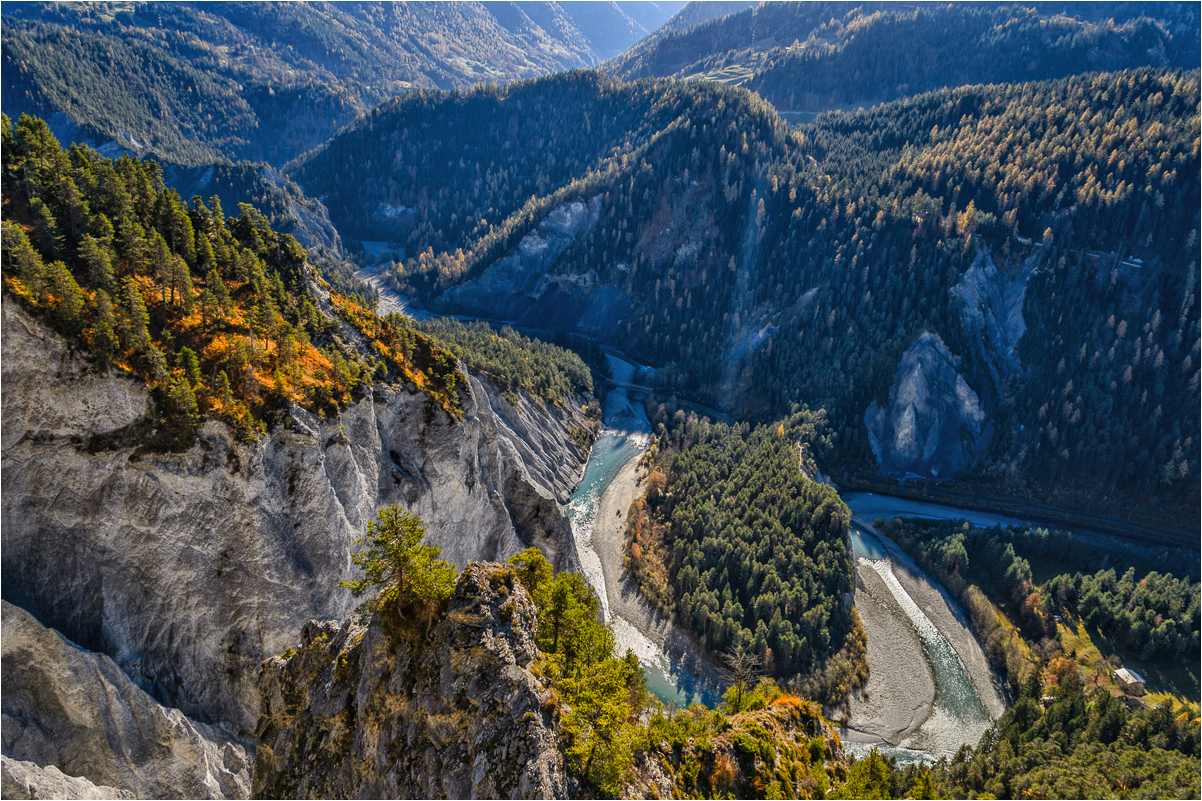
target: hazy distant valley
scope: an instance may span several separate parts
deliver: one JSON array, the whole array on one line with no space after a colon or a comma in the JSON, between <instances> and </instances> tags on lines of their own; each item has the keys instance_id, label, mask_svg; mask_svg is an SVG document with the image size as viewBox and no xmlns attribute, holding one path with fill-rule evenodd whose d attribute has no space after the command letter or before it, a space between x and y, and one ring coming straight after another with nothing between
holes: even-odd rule
<instances>
[{"instance_id":1,"label":"hazy distant valley","mask_svg":"<svg viewBox=\"0 0 1202 801\"><path fill-rule=\"evenodd\" d=\"M3 797L1018 797L1199 797L1199 362L1199 10L1190 4L962 5L599 2L595 3L29 4L3 9Z\"/></svg>"}]
</instances>

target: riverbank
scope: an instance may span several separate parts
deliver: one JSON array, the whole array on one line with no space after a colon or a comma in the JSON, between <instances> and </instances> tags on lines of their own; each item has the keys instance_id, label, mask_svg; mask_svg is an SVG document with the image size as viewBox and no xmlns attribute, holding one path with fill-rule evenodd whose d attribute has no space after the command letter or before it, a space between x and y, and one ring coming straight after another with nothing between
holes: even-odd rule
<instances>
[{"instance_id":1,"label":"riverbank","mask_svg":"<svg viewBox=\"0 0 1202 801\"><path fill-rule=\"evenodd\" d=\"M841 479L843 493L872 493L910 502L945 505L972 512L1014 517L1042 526L1118 538L1136 544L1196 547L1198 534L1189 527L1189 518L1184 507L1174 507L1176 513L1164 515L1165 504L1135 505L1093 498L1061 498L1061 505L1050 506L1023 493L1000 494L995 488L961 479L949 485L923 482L899 484L897 480L878 475L851 474ZM1134 520L1118 516L1120 512L1129 517L1136 508L1142 519ZM1156 514L1157 520L1146 519Z\"/></svg>"},{"instance_id":2,"label":"riverbank","mask_svg":"<svg viewBox=\"0 0 1202 801\"><path fill-rule=\"evenodd\" d=\"M714 690L726 686L718 668L702 651L693 638L651 604L624 566L624 551L627 513L631 505L641 494L638 459L633 457L623 465L600 498L591 538L592 546L600 561L611 619L615 622L615 632L619 640L619 648L631 646L644 662L652 655L639 654L637 639L632 640L626 626L631 627L657 647L668 662L658 666L670 678L677 679L689 675L712 690L704 693L699 686L696 694L713 700ZM645 449L651 438L650 434L638 432L627 434L638 446L640 452Z\"/></svg>"},{"instance_id":3,"label":"riverbank","mask_svg":"<svg viewBox=\"0 0 1202 801\"><path fill-rule=\"evenodd\" d=\"M899 756L951 756L964 743L975 744L991 723L1005 711L1005 684L988 662L959 603L894 543L878 534L856 559L856 604L868 637L869 679L865 689L850 698L850 713L842 735L851 746L894 746Z\"/></svg>"}]
</instances>

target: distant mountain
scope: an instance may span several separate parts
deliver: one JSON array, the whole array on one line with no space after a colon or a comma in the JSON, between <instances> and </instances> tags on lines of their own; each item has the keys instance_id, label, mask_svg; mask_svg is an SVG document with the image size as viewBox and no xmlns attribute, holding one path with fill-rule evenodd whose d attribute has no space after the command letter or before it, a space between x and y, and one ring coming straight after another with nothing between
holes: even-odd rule
<instances>
[{"instance_id":1,"label":"distant mountain","mask_svg":"<svg viewBox=\"0 0 1202 801\"><path fill-rule=\"evenodd\" d=\"M267 161L277 167L321 143L382 100L412 88L457 88L480 82L508 81L593 65L625 49L669 17L681 3L416 3L245 3L5 4L3 19L3 108L12 118L25 111L79 126L79 134L95 143L114 142L136 154L150 154L186 165L221 159Z\"/></svg>"},{"instance_id":2,"label":"distant mountain","mask_svg":"<svg viewBox=\"0 0 1202 801\"><path fill-rule=\"evenodd\" d=\"M652 48L665 37L681 33L693 27L730 14L740 12L757 4L752 0L716 0L699 2L695 0L686 4L669 19L643 39L630 47L618 60L626 60ZM644 5L639 2L630 5Z\"/></svg>"},{"instance_id":3,"label":"distant mountain","mask_svg":"<svg viewBox=\"0 0 1202 801\"><path fill-rule=\"evenodd\" d=\"M619 56L637 42L650 35L686 4L680 0L665 2L649 2L645 0L628 0L601 2L594 0L584 0L580 2L521 2L513 3L534 20L556 13L562 15L583 37L593 57L592 65ZM485 3L489 8L495 4Z\"/></svg>"},{"instance_id":4,"label":"distant mountain","mask_svg":"<svg viewBox=\"0 0 1202 801\"><path fill-rule=\"evenodd\" d=\"M750 88L786 111L814 111L877 103L949 86L1052 79L1094 70L1116 70L1147 66L1192 70L1200 62L1197 4L1155 3L918 4L822 2L772 2L683 28L676 20L694 12L695 4L686 7L663 30L606 67L610 73L627 80L647 76L701 77Z\"/></svg>"}]
</instances>

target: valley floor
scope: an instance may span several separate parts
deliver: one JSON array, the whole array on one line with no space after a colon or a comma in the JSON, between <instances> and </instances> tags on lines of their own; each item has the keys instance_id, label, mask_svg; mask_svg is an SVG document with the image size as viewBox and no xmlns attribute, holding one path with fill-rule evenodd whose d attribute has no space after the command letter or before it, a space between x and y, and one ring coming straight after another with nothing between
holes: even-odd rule
<instances>
[{"instance_id":1,"label":"valley floor","mask_svg":"<svg viewBox=\"0 0 1202 801\"><path fill-rule=\"evenodd\" d=\"M600 560L604 575L611 619L626 621L662 650L676 673L682 667L704 684L713 687L726 686L719 669L704 653L692 637L652 605L624 566L624 547L626 532L626 515L632 503L640 496L638 458L631 458L621 469L601 497L592 536L592 544ZM649 434L630 434L634 438L650 439Z\"/></svg>"},{"instance_id":2,"label":"valley floor","mask_svg":"<svg viewBox=\"0 0 1202 801\"><path fill-rule=\"evenodd\" d=\"M870 671L866 688L851 697L851 712L842 735L846 741L867 746L888 744L950 757L963 743L975 744L987 727L1005 711L1002 682L988 662L961 607L903 551L885 538L880 537L890 570L901 587L949 645L962 666L970 687L941 687L932 666L935 658L892 592L868 559L856 559L856 602L868 639ZM977 696L979 709L965 691ZM867 528L870 522L855 520Z\"/></svg>"}]
</instances>

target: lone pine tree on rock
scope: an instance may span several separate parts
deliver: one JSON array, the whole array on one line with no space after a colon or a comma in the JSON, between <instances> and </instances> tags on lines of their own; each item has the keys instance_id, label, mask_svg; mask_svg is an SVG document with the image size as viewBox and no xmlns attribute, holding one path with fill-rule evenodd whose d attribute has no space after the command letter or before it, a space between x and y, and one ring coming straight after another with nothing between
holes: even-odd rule
<instances>
[{"instance_id":1,"label":"lone pine tree on rock","mask_svg":"<svg viewBox=\"0 0 1202 801\"><path fill-rule=\"evenodd\" d=\"M358 580L342 582L357 598L377 587L382 590L357 608L364 624L377 612L387 622L394 622L407 610L417 611L424 618L428 626L435 613L450 596L455 586L456 572L454 565L440 558L440 546L422 544L425 534L424 524L418 516L403 510L394 504L379 511L376 520L368 522L367 533L354 544L366 549L352 555L352 562L364 570L364 577Z\"/></svg>"}]
</instances>

